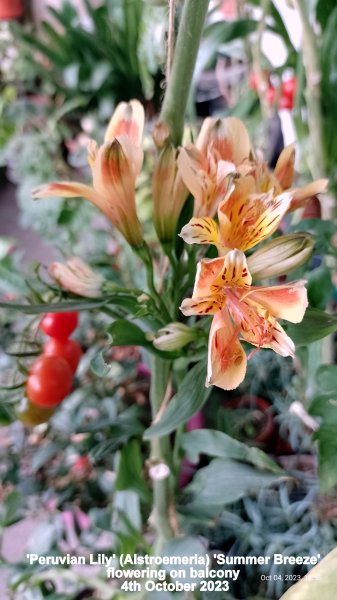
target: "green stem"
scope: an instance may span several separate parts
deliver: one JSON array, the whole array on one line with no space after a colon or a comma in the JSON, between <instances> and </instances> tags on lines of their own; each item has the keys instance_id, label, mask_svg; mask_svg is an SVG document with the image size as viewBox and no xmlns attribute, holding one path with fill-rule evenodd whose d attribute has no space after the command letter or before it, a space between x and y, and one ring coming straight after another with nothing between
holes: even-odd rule
<instances>
[{"instance_id":1,"label":"green stem","mask_svg":"<svg viewBox=\"0 0 337 600\"><path fill-rule=\"evenodd\" d=\"M160 552L164 545L174 536L170 522L171 492L170 476L164 479L153 479L153 508L151 519L157 534L154 551L155 554ZM159 358L151 356L151 374L150 399L152 415L154 421L164 399L170 375L171 366L169 362ZM152 464L167 464L171 469L171 450L168 436L151 439L151 460Z\"/></svg>"},{"instance_id":2,"label":"green stem","mask_svg":"<svg viewBox=\"0 0 337 600\"><path fill-rule=\"evenodd\" d=\"M324 176L326 170L325 165L323 138L323 118L321 108L321 75L319 55L314 32L308 16L306 0L294 0L294 5L300 17L303 29L303 60L306 76L306 100L308 112L308 122L313 151L310 167L313 177L318 178Z\"/></svg>"},{"instance_id":3,"label":"green stem","mask_svg":"<svg viewBox=\"0 0 337 600\"><path fill-rule=\"evenodd\" d=\"M183 135L185 114L197 56L202 32L209 5L209 0L185 0L178 32L172 68L166 90L161 112L160 121L168 125L170 133L170 139L175 146L180 145Z\"/></svg>"}]
</instances>

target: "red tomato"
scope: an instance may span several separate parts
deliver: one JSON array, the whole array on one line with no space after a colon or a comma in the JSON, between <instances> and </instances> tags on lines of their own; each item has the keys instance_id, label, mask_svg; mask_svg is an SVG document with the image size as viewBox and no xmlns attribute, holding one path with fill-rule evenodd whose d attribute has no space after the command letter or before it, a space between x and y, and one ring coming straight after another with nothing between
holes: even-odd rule
<instances>
[{"instance_id":1,"label":"red tomato","mask_svg":"<svg viewBox=\"0 0 337 600\"><path fill-rule=\"evenodd\" d=\"M47 356L57 356L62 358L66 360L70 367L73 373L75 373L82 355L82 351L80 345L77 341L72 339L62 340L54 339L52 338L45 344L44 349L44 354Z\"/></svg>"},{"instance_id":2,"label":"red tomato","mask_svg":"<svg viewBox=\"0 0 337 600\"><path fill-rule=\"evenodd\" d=\"M42 319L40 325L40 327L45 334L49 336L58 340L66 340L76 328L78 324L78 312L62 312L58 313L46 313Z\"/></svg>"},{"instance_id":3,"label":"red tomato","mask_svg":"<svg viewBox=\"0 0 337 600\"><path fill-rule=\"evenodd\" d=\"M47 356L41 355L33 364L27 382L26 391L28 399L34 404L45 407L50 407L55 406L61 402L70 392L72 388L72 371L65 359L57 356Z\"/></svg>"}]
</instances>

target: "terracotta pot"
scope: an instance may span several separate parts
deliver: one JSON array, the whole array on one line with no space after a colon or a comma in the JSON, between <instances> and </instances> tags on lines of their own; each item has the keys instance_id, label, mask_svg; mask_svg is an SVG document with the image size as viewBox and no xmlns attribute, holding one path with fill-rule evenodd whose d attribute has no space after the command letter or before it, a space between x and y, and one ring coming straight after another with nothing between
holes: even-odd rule
<instances>
[{"instance_id":1,"label":"terracotta pot","mask_svg":"<svg viewBox=\"0 0 337 600\"><path fill-rule=\"evenodd\" d=\"M24 9L22 0L0 0L0 20L9 20L18 18L23 15Z\"/></svg>"}]
</instances>

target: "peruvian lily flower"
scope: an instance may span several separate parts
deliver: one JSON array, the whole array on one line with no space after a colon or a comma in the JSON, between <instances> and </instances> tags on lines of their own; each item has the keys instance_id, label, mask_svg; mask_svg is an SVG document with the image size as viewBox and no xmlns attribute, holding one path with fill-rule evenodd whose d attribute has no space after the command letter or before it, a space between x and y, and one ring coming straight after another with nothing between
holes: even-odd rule
<instances>
[{"instance_id":1,"label":"peruvian lily flower","mask_svg":"<svg viewBox=\"0 0 337 600\"><path fill-rule=\"evenodd\" d=\"M304 206L309 202L311 198L326 191L328 179L320 179L300 188L292 187L295 176L295 144L290 144L284 148L279 157L273 172L268 169L267 163L260 161L247 162L241 165L238 170L244 175L248 174L253 177L255 184L255 193L266 192L273 188L278 195L284 191L288 191L292 193L292 200L289 208L290 212Z\"/></svg>"},{"instance_id":2,"label":"peruvian lily flower","mask_svg":"<svg viewBox=\"0 0 337 600\"><path fill-rule=\"evenodd\" d=\"M168 145L162 151L160 155L154 171L152 181L153 209L153 216L154 224L158 237L161 242L169 242L175 237L177 224L180 214L189 193L177 169L176 156L176 151L172 145Z\"/></svg>"},{"instance_id":3,"label":"peruvian lily flower","mask_svg":"<svg viewBox=\"0 0 337 600\"><path fill-rule=\"evenodd\" d=\"M181 149L178 159L178 167L183 181L195 199L194 212L194 217L212 217L215 213L220 202L226 194L231 186L231 177L236 171L237 166L249 158L251 146L247 130L242 122L234 117L223 119L206 118L204 122L195 145L190 144Z\"/></svg>"},{"instance_id":4,"label":"peruvian lily flower","mask_svg":"<svg viewBox=\"0 0 337 600\"><path fill-rule=\"evenodd\" d=\"M245 255L240 251L235 249L228 252L225 256L210 260L202 260L198 265L196 280L192 298L186 298L180 307L184 315L214 315L209 337L208 356L208 367L206 385L216 385L226 390L235 389L243 380L246 372L247 358L240 341L241 339L258 348L270 348L282 356L294 356L294 344L278 322L279 318L295 323L302 321L308 302L304 279L287 284L271 287L255 287L251 285L252 279L248 269Z\"/></svg>"},{"instance_id":5,"label":"peruvian lily flower","mask_svg":"<svg viewBox=\"0 0 337 600\"><path fill-rule=\"evenodd\" d=\"M282 218L289 208L292 196L288 192L275 196L273 189L265 193L255 194L255 182L251 176L246 176L239 179L234 187L228 193L224 200L219 204L218 213L219 225L213 218L192 218L189 223L184 226L180 234L184 241L190 244L213 244L217 246L220 255L226 254L228 250L236 248L245 251L256 245L275 232Z\"/></svg>"},{"instance_id":6,"label":"peruvian lily flower","mask_svg":"<svg viewBox=\"0 0 337 600\"><path fill-rule=\"evenodd\" d=\"M62 288L75 294L81 296L91 298L99 297L101 294L102 286L104 282L104 278L99 274L92 270L88 264L79 257L72 257L64 264L58 262L54 262L49 265L48 270L49 274L57 281Z\"/></svg>"},{"instance_id":7,"label":"peruvian lily flower","mask_svg":"<svg viewBox=\"0 0 337 600\"><path fill-rule=\"evenodd\" d=\"M88 153L88 159L92 172L93 184L89 186L82 183L65 181L48 183L33 190L33 197L38 198L54 196L67 198L82 197L88 200L104 213L107 217L133 247L140 247L143 243L143 235L140 223L136 212L135 193L135 183L143 162L143 152L140 146L144 123L144 111L142 106L136 99L128 103L122 103L118 105L107 128L103 145L99 146L93 141L89 142Z\"/></svg>"}]
</instances>

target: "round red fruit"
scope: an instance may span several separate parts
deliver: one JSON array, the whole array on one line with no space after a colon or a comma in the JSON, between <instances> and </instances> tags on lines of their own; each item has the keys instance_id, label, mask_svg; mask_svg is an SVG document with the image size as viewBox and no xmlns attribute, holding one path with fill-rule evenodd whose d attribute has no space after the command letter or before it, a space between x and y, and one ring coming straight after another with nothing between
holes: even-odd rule
<instances>
[{"instance_id":1,"label":"round red fruit","mask_svg":"<svg viewBox=\"0 0 337 600\"><path fill-rule=\"evenodd\" d=\"M76 328L78 324L78 312L61 312L57 313L46 313L42 319L40 325L41 330L47 335L52 338L59 340L66 340Z\"/></svg>"},{"instance_id":2,"label":"round red fruit","mask_svg":"<svg viewBox=\"0 0 337 600\"><path fill-rule=\"evenodd\" d=\"M58 405L70 392L72 388L72 371L65 359L57 356L47 356L41 355L33 364L27 382L26 391L28 399L34 404L44 407L52 407Z\"/></svg>"},{"instance_id":3,"label":"round red fruit","mask_svg":"<svg viewBox=\"0 0 337 600\"><path fill-rule=\"evenodd\" d=\"M75 373L82 355L81 345L76 340L70 339L64 340L60 340L51 338L44 346L44 354L47 356L57 356L62 358L66 360L70 367L73 373Z\"/></svg>"}]
</instances>

